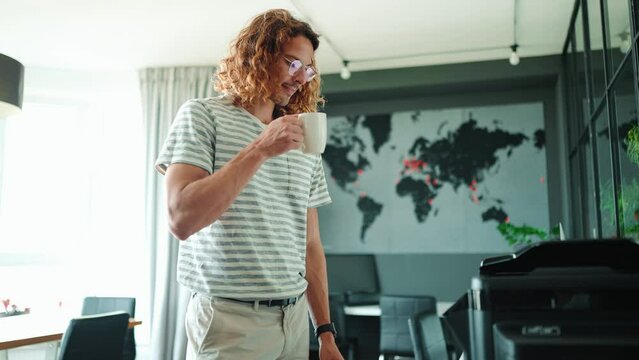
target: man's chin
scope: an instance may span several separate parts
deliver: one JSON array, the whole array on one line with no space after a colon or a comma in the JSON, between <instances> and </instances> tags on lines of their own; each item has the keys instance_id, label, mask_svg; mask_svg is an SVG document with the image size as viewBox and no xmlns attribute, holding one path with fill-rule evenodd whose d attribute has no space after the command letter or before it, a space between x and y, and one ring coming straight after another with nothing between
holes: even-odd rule
<instances>
[{"instance_id":1,"label":"man's chin","mask_svg":"<svg viewBox=\"0 0 639 360\"><path fill-rule=\"evenodd\" d=\"M277 106L282 107L283 107L289 104L290 100L291 97L282 95L280 95L271 99Z\"/></svg>"}]
</instances>

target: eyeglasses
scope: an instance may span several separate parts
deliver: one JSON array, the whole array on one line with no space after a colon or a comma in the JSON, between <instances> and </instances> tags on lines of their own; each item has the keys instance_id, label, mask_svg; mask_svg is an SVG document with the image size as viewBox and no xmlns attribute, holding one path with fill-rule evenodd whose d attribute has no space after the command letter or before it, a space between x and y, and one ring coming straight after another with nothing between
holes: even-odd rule
<instances>
[{"instance_id":1,"label":"eyeglasses","mask_svg":"<svg viewBox=\"0 0 639 360\"><path fill-rule=\"evenodd\" d=\"M283 56L283 59L289 64L289 68L288 73L292 76L296 75L304 67L304 78L305 82L311 81L317 74L316 70L312 66L308 65L309 66L304 66L302 62L298 59L292 60L287 58Z\"/></svg>"}]
</instances>

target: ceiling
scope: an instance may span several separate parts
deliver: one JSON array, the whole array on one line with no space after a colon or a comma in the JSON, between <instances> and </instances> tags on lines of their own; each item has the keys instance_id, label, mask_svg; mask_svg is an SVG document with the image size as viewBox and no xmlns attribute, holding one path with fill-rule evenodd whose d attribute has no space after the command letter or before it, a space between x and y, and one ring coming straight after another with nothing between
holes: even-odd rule
<instances>
[{"instance_id":1,"label":"ceiling","mask_svg":"<svg viewBox=\"0 0 639 360\"><path fill-rule=\"evenodd\" d=\"M0 52L15 58L28 66L73 69L134 69L159 66L214 65L225 55L230 41L253 16L269 8L284 8L311 22L324 37L317 52L318 67L323 74L339 72L342 59L349 59L352 71L508 58L513 40L515 0L389 0L381 1L359 0L243 0L227 1L197 0L4 0L0 14ZM561 53L575 0L517 0L517 40L521 57Z\"/></svg>"}]
</instances>

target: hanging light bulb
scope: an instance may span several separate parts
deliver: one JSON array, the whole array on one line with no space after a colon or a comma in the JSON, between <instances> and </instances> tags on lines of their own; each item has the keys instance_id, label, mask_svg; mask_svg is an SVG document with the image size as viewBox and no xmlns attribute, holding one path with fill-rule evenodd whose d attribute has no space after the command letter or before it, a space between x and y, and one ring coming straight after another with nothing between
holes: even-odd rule
<instances>
[{"instance_id":1,"label":"hanging light bulb","mask_svg":"<svg viewBox=\"0 0 639 360\"><path fill-rule=\"evenodd\" d=\"M509 63L513 66L517 66L520 62L520 58L517 52L518 47L517 40L517 0L513 0L513 44L510 46L511 52L509 59Z\"/></svg>"},{"instance_id":2,"label":"hanging light bulb","mask_svg":"<svg viewBox=\"0 0 639 360\"><path fill-rule=\"evenodd\" d=\"M519 64L520 60L520 58L517 52L518 45L516 44L514 44L510 47L512 51L510 56L509 61L512 66L515 66Z\"/></svg>"},{"instance_id":3,"label":"hanging light bulb","mask_svg":"<svg viewBox=\"0 0 639 360\"><path fill-rule=\"evenodd\" d=\"M343 60L343 66L341 69L340 73L340 77L344 80L348 80L351 76L351 72L348 67L348 63L350 63L346 60Z\"/></svg>"}]
</instances>

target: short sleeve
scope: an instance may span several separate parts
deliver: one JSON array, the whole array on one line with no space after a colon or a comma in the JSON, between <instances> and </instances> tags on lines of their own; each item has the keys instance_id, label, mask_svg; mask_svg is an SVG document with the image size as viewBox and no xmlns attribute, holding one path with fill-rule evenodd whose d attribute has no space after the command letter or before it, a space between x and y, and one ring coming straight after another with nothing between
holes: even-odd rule
<instances>
[{"instance_id":1,"label":"short sleeve","mask_svg":"<svg viewBox=\"0 0 639 360\"><path fill-rule=\"evenodd\" d=\"M181 163L193 165L206 170L209 174L213 173L215 154L215 138L216 132L214 118L200 102L196 100L189 100L181 106L176 115L166 139L157 159L155 165L156 170L163 175L170 164L177 163Z\"/></svg>"},{"instance_id":2,"label":"short sleeve","mask_svg":"<svg viewBox=\"0 0 639 360\"><path fill-rule=\"evenodd\" d=\"M308 208L314 208L330 204L332 200L329 195L321 155L319 155L313 171L311 182L310 194L309 199Z\"/></svg>"}]
</instances>

